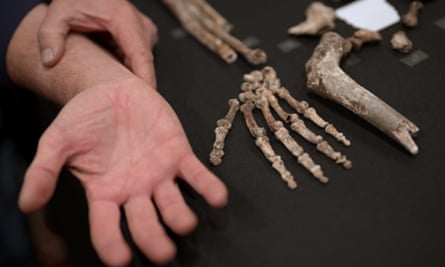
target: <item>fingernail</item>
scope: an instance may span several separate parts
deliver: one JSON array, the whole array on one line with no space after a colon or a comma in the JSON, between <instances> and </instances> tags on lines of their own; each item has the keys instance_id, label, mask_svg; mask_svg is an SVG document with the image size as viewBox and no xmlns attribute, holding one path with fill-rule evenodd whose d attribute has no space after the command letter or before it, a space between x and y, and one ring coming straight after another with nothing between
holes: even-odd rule
<instances>
[{"instance_id":1,"label":"fingernail","mask_svg":"<svg viewBox=\"0 0 445 267\"><path fill-rule=\"evenodd\" d=\"M41 50L41 60L42 60L44 64L50 63L54 58L54 56L53 52L51 48L46 48Z\"/></svg>"}]
</instances>

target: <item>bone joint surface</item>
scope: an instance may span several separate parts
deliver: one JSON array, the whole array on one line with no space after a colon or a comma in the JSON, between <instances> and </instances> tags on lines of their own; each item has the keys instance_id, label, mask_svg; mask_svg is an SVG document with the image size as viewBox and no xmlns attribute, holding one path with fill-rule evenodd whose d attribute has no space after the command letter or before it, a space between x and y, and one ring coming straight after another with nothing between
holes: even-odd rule
<instances>
[{"instance_id":1,"label":"bone joint surface","mask_svg":"<svg viewBox=\"0 0 445 267\"><path fill-rule=\"evenodd\" d=\"M313 54L306 64L307 82L307 86L309 90L317 94L340 104L358 115L385 133L399 143L411 153L418 154L418 147L412 138L419 132L419 128L413 123L380 99L360 85L344 72L339 65L341 58L351 51L351 43L336 33L332 32L328 32L323 35L320 42L315 49Z\"/></svg>"},{"instance_id":2,"label":"bone joint surface","mask_svg":"<svg viewBox=\"0 0 445 267\"><path fill-rule=\"evenodd\" d=\"M395 33L394 33L390 41L391 45L393 49L403 53L410 53L413 49L413 44L412 42L404 31L399 31Z\"/></svg>"},{"instance_id":3,"label":"bone joint surface","mask_svg":"<svg viewBox=\"0 0 445 267\"><path fill-rule=\"evenodd\" d=\"M334 9L322 3L323 2L315 1L317 2L312 2L306 10L306 20L296 25L289 28L287 33L294 35L319 35L326 31L331 30L335 28L335 13Z\"/></svg>"},{"instance_id":4,"label":"bone joint surface","mask_svg":"<svg viewBox=\"0 0 445 267\"><path fill-rule=\"evenodd\" d=\"M210 50L219 55L222 59L228 63L234 63L237 59L238 53L245 57L248 62L254 65L262 64L267 61L267 55L262 49L252 49L231 34L230 30L233 26L205 0L162 0L165 5L170 9L173 14L180 22L184 29Z\"/></svg>"},{"instance_id":5,"label":"bone joint surface","mask_svg":"<svg viewBox=\"0 0 445 267\"><path fill-rule=\"evenodd\" d=\"M412 1L409 7L409 8L408 12L404 15L402 17L402 24L408 27L415 27L418 25L419 21L419 15L420 13L423 9L423 5L421 1Z\"/></svg>"}]
</instances>

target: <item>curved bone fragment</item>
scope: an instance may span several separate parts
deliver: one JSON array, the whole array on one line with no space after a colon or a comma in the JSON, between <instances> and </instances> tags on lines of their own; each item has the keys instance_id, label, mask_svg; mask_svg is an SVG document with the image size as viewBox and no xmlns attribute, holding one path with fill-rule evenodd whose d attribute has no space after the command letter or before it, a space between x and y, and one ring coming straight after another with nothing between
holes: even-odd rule
<instances>
[{"instance_id":1,"label":"curved bone fragment","mask_svg":"<svg viewBox=\"0 0 445 267\"><path fill-rule=\"evenodd\" d=\"M382 40L382 37L379 32L369 30L365 29L360 29L355 32L354 32L353 36L349 37L348 39L352 44L352 46L355 51L360 50L363 45L363 44L373 42L378 42Z\"/></svg>"},{"instance_id":2,"label":"curved bone fragment","mask_svg":"<svg viewBox=\"0 0 445 267\"><path fill-rule=\"evenodd\" d=\"M316 1L311 4L306 10L306 20L296 25L289 28L287 33L294 35L319 35L326 31L331 30L335 28L335 13L334 9L330 7L323 4L322 2Z\"/></svg>"},{"instance_id":3,"label":"curved bone fragment","mask_svg":"<svg viewBox=\"0 0 445 267\"><path fill-rule=\"evenodd\" d=\"M423 5L421 1L412 1L409 7L409 8L408 12L404 15L402 17L402 24L408 27L415 27L418 25L419 21L419 15L420 13L423 9Z\"/></svg>"},{"instance_id":4,"label":"curved bone fragment","mask_svg":"<svg viewBox=\"0 0 445 267\"><path fill-rule=\"evenodd\" d=\"M411 154L418 154L418 147L411 137L419 132L419 128L413 123L369 91L357 83L340 68L339 63L342 57L350 52L351 48L351 43L336 33L330 32L324 34L320 42L316 48L312 56L306 64L307 82L307 86L309 90L321 96L334 101L342 105L358 115L388 135L407 149Z\"/></svg>"},{"instance_id":5,"label":"curved bone fragment","mask_svg":"<svg viewBox=\"0 0 445 267\"><path fill-rule=\"evenodd\" d=\"M391 39L391 45L393 49L403 53L409 53L411 52L413 48L413 44L412 42L404 31L399 31L395 33L394 34Z\"/></svg>"},{"instance_id":6,"label":"curved bone fragment","mask_svg":"<svg viewBox=\"0 0 445 267\"><path fill-rule=\"evenodd\" d=\"M255 142L256 146L260 149L268 161L272 162L272 167L277 171L278 171L283 181L286 182L289 188L293 189L297 188L297 183L291 173L289 172L280 156L276 154L272 147L266 134L266 130L263 128L258 126L252 112L255 105L254 105L252 101L248 101L241 105L240 109L243 114L248 128L251 135L255 138Z\"/></svg>"},{"instance_id":7,"label":"curved bone fragment","mask_svg":"<svg viewBox=\"0 0 445 267\"><path fill-rule=\"evenodd\" d=\"M215 130L215 139L212 150L210 154L210 162L216 166L222 164L222 157L224 156L224 152L225 140L232 126L233 121L239 108L239 102L236 98L231 98L228 102L230 108L228 112L225 117L217 121L217 126Z\"/></svg>"}]
</instances>

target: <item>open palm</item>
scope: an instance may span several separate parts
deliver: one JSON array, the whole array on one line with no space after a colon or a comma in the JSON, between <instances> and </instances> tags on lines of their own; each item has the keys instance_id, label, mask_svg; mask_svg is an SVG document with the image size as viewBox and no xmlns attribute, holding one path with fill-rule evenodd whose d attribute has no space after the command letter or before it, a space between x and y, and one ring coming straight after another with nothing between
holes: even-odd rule
<instances>
[{"instance_id":1,"label":"open palm","mask_svg":"<svg viewBox=\"0 0 445 267\"><path fill-rule=\"evenodd\" d=\"M140 80L129 80L118 84L112 83L83 91L66 104L54 121L41 137L35 158L26 174L19 202L21 208L25 211L34 211L45 205L52 195L62 166L66 165L81 182L86 191L89 208L92 241L100 257L109 265L118 266L126 264L131 258L130 250L124 240L119 226L120 218L119 206L124 207L132 237L141 250L154 262L164 262L169 260L175 255L175 247L164 231L157 217L155 206L158 208L164 222L174 231L181 234L191 231L196 225L196 217L185 203L175 182L176 177L182 177L213 206L223 206L227 199L226 189L222 182L210 172L195 156L178 119L171 107L157 92Z\"/></svg>"}]
</instances>

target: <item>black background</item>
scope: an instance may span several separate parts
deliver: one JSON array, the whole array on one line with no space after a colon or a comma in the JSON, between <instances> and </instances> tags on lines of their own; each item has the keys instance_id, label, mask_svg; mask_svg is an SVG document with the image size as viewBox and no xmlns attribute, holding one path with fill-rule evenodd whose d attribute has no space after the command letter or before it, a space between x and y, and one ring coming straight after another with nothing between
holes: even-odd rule
<instances>
[{"instance_id":1,"label":"black background","mask_svg":"<svg viewBox=\"0 0 445 267\"><path fill-rule=\"evenodd\" d=\"M138 8L155 22L159 29L160 40L155 50L158 89L173 107L180 119L198 157L225 182L230 192L229 205L220 211L208 207L186 185L182 185L185 197L200 217L200 224L196 231L185 237L172 236L179 246L178 257L168 266L218 267L227 266L315 266L445 266L445 184L443 156L445 130L443 122L445 99L445 30L434 24L445 15L445 3L441 1L426 1L418 27L407 31L416 49L425 52L430 57L411 68L400 60L407 56L392 50L389 41L393 33L403 28L399 23L380 32L384 38L381 43L368 45L351 57L357 62L343 67L348 74L419 126L421 134L415 138L421 152L416 156L412 156L392 140L344 108L306 91L304 66L319 41L319 37L294 37L286 35L287 28L305 19L304 11L311 1L277 1L255 0L231 1L208 1L235 26L232 33L241 39L252 36L261 41L258 46L266 51L269 57L268 64L277 70L283 84L297 99L306 100L326 119L334 123L352 142L352 146L347 148L324 134L312 124L306 123L313 130L321 134L337 149L346 154L353 163L352 170L346 170L316 151L314 147L297 136L294 136L331 179L329 184L324 185L313 179L279 143L271 138L272 145L281 156L299 184L298 190L289 190L255 145L239 113L226 142L226 155L221 166L215 167L208 165L208 157L214 138L215 121L225 115L228 108L227 100L238 95L243 74L255 69L240 58L233 64L226 64L189 35L178 37L173 34L181 27L160 1L133 1ZM93 251L89 245L86 215L86 209L72 209L65 203L59 214L59 223L68 239L70 251L78 266L97 266ZM300 46L288 53L282 52L277 45L286 40L298 41ZM349 37L355 30L337 19L336 32ZM73 193L64 190L61 185L55 199L74 199ZM391 1L402 15L407 9L410 1ZM140 255L134 261L133 266L155 266ZM85 218L78 227L76 233L72 232L71 218ZM334 7L342 5L331 1L323 2ZM84 244L80 245L80 236L84 236Z\"/></svg>"}]
</instances>

